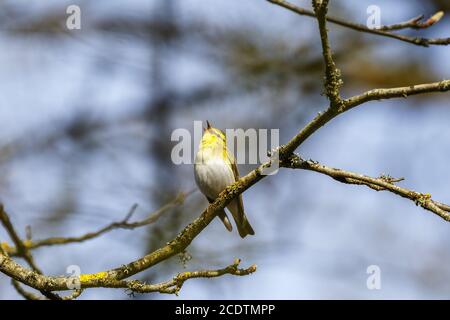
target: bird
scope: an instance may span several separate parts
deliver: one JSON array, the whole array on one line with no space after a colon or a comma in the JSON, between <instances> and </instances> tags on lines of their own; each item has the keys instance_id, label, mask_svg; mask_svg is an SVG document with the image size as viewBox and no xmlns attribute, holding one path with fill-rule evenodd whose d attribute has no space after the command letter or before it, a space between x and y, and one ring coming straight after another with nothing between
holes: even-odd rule
<instances>
[{"instance_id":1,"label":"bird","mask_svg":"<svg viewBox=\"0 0 450 320\"><path fill-rule=\"evenodd\" d=\"M195 158L194 169L195 180L198 187L211 204L225 188L239 179L239 174L235 158L227 147L226 136L222 130L212 127L207 119L207 127L203 129L203 133L199 148ZM246 216L243 204L242 193L227 205L227 208L231 213L236 225L240 237L244 238L248 235L254 235L255 233ZM232 232L232 226L224 209L221 209L217 215L223 223L228 231Z\"/></svg>"}]
</instances>

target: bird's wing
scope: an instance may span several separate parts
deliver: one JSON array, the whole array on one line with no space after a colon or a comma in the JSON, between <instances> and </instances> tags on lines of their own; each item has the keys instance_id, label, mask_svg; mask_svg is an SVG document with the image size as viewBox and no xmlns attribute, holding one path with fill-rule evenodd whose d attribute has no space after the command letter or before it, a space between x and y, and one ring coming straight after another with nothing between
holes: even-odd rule
<instances>
[{"instance_id":1,"label":"bird's wing","mask_svg":"<svg viewBox=\"0 0 450 320\"><path fill-rule=\"evenodd\" d=\"M232 214L235 220L240 236L243 238L247 235L254 235L255 233L246 216L244 212L242 193L237 198L232 201L228 206L228 208ZM235 181L239 179L239 174L236 161L232 154L228 153L228 160L231 166L234 175Z\"/></svg>"},{"instance_id":2,"label":"bird's wing","mask_svg":"<svg viewBox=\"0 0 450 320\"><path fill-rule=\"evenodd\" d=\"M235 182L236 181L240 178L239 173L235 157L228 151L227 154L228 160L232 169L234 177ZM238 200L238 204L239 216L243 218L244 214L244 209L243 205L242 194L240 194L237 200Z\"/></svg>"}]
</instances>

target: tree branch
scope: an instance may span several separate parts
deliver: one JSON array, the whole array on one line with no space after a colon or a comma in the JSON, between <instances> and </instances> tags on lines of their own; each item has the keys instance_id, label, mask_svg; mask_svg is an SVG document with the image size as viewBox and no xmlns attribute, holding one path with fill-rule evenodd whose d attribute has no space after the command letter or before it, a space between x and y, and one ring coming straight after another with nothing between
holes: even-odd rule
<instances>
[{"instance_id":1,"label":"tree branch","mask_svg":"<svg viewBox=\"0 0 450 320\"><path fill-rule=\"evenodd\" d=\"M397 98L407 98L408 96L436 92L443 92L450 91L450 79L437 82L422 84L413 85L405 87L388 88L378 89L374 89L366 92L360 95L354 96L344 101L345 106L343 111L346 111L354 107L362 104L369 101L378 100Z\"/></svg>"},{"instance_id":2,"label":"tree branch","mask_svg":"<svg viewBox=\"0 0 450 320\"><path fill-rule=\"evenodd\" d=\"M22 256L32 269L39 273L43 274L42 273L35 263L33 258L27 247L25 246L15 230L10 220L8 214L4 210L3 206L0 202L0 221L3 225L5 229L16 246L16 249L20 256Z\"/></svg>"},{"instance_id":3,"label":"tree branch","mask_svg":"<svg viewBox=\"0 0 450 320\"><path fill-rule=\"evenodd\" d=\"M22 241L15 230L10 220L8 214L4 210L3 204L0 203L0 222L1 222L16 246L18 251L32 269L36 274L42 274L42 271L38 267L34 261L33 257L30 251L24 246ZM41 293L46 297L53 300L60 300L61 298L57 295L52 293L48 290L42 288ZM27 295L25 290L21 290L17 289L20 287L17 283L16 289L20 293L24 295L27 299L32 297L31 293Z\"/></svg>"},{"instance_id":4,"label":"tree branch","mask_svg":"<svg viewBox=\"0 0 450 320\"><path fill-rule=\"evenodd\" d=\"M94 232L89 232L83 235L75 237L53 237L34 241L30 240L22 241L23 246L22 247L30 250L45 246L63 245L73 243L78 243L93 239L113 230L120 229L128 229L130 230L148 225L154 223L165 213L172 208L182 205L187 197L196 191L192 190L186 193L180 192L176 197L176 198L150 214L144 219L133 222L129 222L137 207L138 206L134 204L123 220L111 223L100 229ZM11 256L20 256L22 255L19 250L15 247L10 246L6 243L1 243L5 251Z\"/></svg>"},{"instance_id":5,"label":"tree branch","mask_svg":"<svg viewBox=\"0 0 450 320\"><path fill-rule=\"evenodd\" d=\"M282 160L285 157L289 157L295 150L299 146L315 132L320 128L337 116L357 106L369 101L406 97L413 95L435 92L446 92L450 91L450 80L443 80L439 82L415 85L407 87L401 87L382 89L376 89L368 91L360 95L354 96L343 101L343 106L339 109L328 108L323 112L321 112L292 138L286 145L280 147L279 153Z\"/></svg>"},{"instance_id":6,"label":"tree branch","mask_svg":"<svg viewBox=\"0 0 450 320\"><path fill-rule=\"evenodd\" d=\"M330 16L327 16L327 21L350 29L371 34L392 38L398 40L412 44L427 47L431 45L450 45L450 38L439 38L431 39L419 37L411 37L394 33L387 31L383 31L381 26L381 30L379 29L371 29L366 26L367 25L350 22L346 20ZM313 11L302 8L283 0L266 0L269 2L287 9L300 15L312 17L317 17ZM425 27L430 26L435 23L432 23ZM438 12L436 15L440 14ZM437 20L435 16L433 16Z\"/></svg>"},{"instance_id":7,"label":"tree branch","mask_svg":"<svg viewBox=\"0 0 450 320\"><path fill-rule=\"evenodd\" d=\"M385 175L375 178L351 172L322 165L315 161L301 159L298 155L293 155L288 160L281 164L282 166L288 168L309 170L324 174L338 181L343 183L368 186L368 187L377 191L389 191L404 198L406 198L425 209L434 213L445 220L450 222L450 206L441 203L433 200L430 194L426 193L421 193L397 186L395 183L404 179L395 179Z\"/></svg>"},{"instance_id":8,"label":"tree branch","mask_svg":"<svg viewBox=\"0 0 450 320\"><path fill-rule=\"evenodd\" d=\"M130 290L131 292L144 293L156 292L177 294L186 280L197 278L212 278L221 276L227 274L238 276L242 276L249 275L256 271L256 264L244 269L238 268L240 260L236 259L234 263L222 269L193 271L180 273L171 280L157 284L148 284L135 280L131 280L127 281L118 279L112 279L107 277L105 272L94 275L80 275L79 280L82 288L76 291L71 295L63 299L66 300L72 299L80 295L83 289L88 287L91 288L99 287L106 288L122 288ZM57 277L45 276L29 269L24 268L7 256L0 254L0 270L14 279L30 286L38 290L61 291L68 290L68 285L73 279L70 277ZM23 292L28 298L39 298L29 294L31 293ZM91 281L95 278L95 282L90 281L90 285L86 287L86 281L89 277Z\"/></svg>"},{"instance_id":9,"label":"tree branch","mask_svg":"<svg viewBox=\"0 0 450 320\"><path fill-rule=\"evenodd\" d=\"M333 59L331 49L329 43L326 22L326 18L328 7L328 0L313 0L312 2L319 27L322 49L322 53L325 64L325 92L330 101L331 108L339 108L341 105L341 100L339 90L343 83L340 70L336 66Z\"/></svg>"}]
</instances>

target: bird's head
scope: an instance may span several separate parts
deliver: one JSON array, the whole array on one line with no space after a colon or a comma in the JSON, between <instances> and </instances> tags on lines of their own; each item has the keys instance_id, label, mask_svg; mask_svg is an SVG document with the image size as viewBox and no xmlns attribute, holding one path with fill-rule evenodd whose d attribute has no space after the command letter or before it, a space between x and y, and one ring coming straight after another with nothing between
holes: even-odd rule
<instances>
[{"instance_id":1,"label":"bird's head","mask_svg":"<svg viewBox=\"0 0 450 320\"><path fill-rule=\"evenodd\" d=\"M207 126L204 130L201 142L202 147L222 147L226 146L226 137L224 133L219 129L212 127L209 121L208 120L206 121L207 125Z\"/></svg>"}]
</instances>

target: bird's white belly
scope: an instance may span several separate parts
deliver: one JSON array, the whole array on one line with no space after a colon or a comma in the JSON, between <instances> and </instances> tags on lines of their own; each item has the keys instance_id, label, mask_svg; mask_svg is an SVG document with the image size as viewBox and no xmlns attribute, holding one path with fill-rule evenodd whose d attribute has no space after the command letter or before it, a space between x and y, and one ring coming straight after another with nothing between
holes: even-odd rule
<instances>
[{"instance_id":1,"label":"bird's white belly","mask_svg":"<svg viewBox=\"0 0 450 320\"><path fill-rule=\"evenodd\" d=\"M233 172L231 168L225 161L219 160L211 160L203 163L201 162L196 162L195 167L195 179L198 186L202 193L206 195L208 198L215 199L221 191L223 191L226 187L230 185L235 181Z\"/></svg>"}]
</instances>

